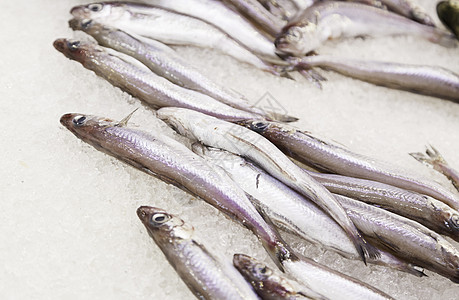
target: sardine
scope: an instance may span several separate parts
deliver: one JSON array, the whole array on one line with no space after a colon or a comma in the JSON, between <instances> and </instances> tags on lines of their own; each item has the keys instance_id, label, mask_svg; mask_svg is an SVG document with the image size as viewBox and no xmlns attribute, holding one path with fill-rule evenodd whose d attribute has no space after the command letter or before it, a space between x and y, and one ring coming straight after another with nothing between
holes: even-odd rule
<instances>
[{"instance_id":1,"label":"sardine","mask_svg":"<svg viewBox=\"0 0 459 300\"><path fill-rule=\"evenodd\" d=\"M420 153L410 153L411 156L420 162L426 165L431 167L445 176L450 180L459 192L459 172L449 166L449 165L437 149L430 145L430 147L426 147L426 154Z\"/></svg>"},{"instance_id":2,"label":"sardine","mask_svg":"<svg viewBox=\"0 0 459 300\"><path fill-rule=\"evenodd\" d=\"M308 172L311 176L326 187L330 192L375 205L418 222L438 233L450 236L457 241L459 241L459 213L444 203L431 197L382 183L363 179L331 174L325 174L313 172Z\"/></svg>"},{"instance_id":3,"label":"sardine","mask_svg":"<svg viewBox=\"0 0 459 300\"><path fill-rule=\"evenodd\" d=\"M432 96L459 102L459 75L445 68L431 66L403 64L386 62L346 59L335 57L319 55L320 56L307 56L295 61L298 66L311 67L319 67L334 71L347 76L364 81L383 86L396 89L404 90L420 94Z\"/></svg>"},{"instance_id":4,"label":"sardine","mask_svg":"<svg viewBox=\"0 0 459 300\"><path fill-rule=\"evenodd\" d=\"M223 0L223 2L227 3L230 7L233 6L243 15L245 16L264 31L274 37L278 35L286 24L286 22L273 16L256 0Z\"/></svg>"},{"instance_id":5,"label":"sardine","mask_svg":"<svg viewBox=\"0 0 459 300\"><path fill-rule=\"evenodd\" d=\"M157 111L157 116L181 134L192 139L196 139L206 145L226 150L246 157L254 161L264 168L270 174L310 199L331 215L334 220L338 223L351 238L357 250L365 262L365 256L374 257L378 255L378 251L366 242L361 236L342 208L331 194L323 186L319 184L281 152L277 147L264 138L244 127L217 119L192 110L177 108L164 108Z\"/></svg>"},{"instance_id":6,"label":"sardine","mask_svg":"<svg viewBox=\"0 0 459 300\"><path fill-rule=\"evenodd\" d=\"M273 68L225 34L211 25L197 19L158 8L150 7L132 3L112 2L105 3L95 3L79 6L72 8L71 13L75 18L82 19L89 19L124 30L128 32L155 39L170 45L189 45L206 48L214 49L230 56L238 60L252 65L262 70L271 72L275 72Z\"/></svg>"},{"instance_id":7,"label":"sardine","mask_svg":"<svg viewBox=\"0 0 459 300\"><path fill-rule=\"evenodd\" d=\"M220 118L232 120L239 119L244 119L255 114L244 111L231 107L216 100L206 95L180 87L161 77L153 73L144 66L141 68L107 52L95 44L89 42L71 41L64 39L59 39L54 42L54 47L70 59L78 61L86 68L93 71L100 76L116 86L156 108L167 106L186 107L214 115Z\"/></svg>"},{"instance_id":8,"label":"sardine","mask_svg":"<svg viewBox=\"0 0 459 300\"><path fill-rule=\"evenodd\" d=\"M234 267L227 262L222 260L194 238L193 234L194 230L193 226L185 222L177 216L170 214L163 210L158 208L146 206L142 206L137 209L137 214L140 219L146 228L149 234L164 254L169 262L194 295L199 299L216 299L214 300L226 299L230 300L237 299L259 299L251 288Z\"/></svg>"},{"instance_id":9,"label":"sardine","mask_svg":"<svg viewBox=\"0 0 459 300\"><path fill-rule=\"evenodd\" d=\"M283 30L283 34L278 37L275 42L277 48L280 53L298 56L302 56L313 50L318 49L326 40L361 36L413 35L447 47L456 47L456 40L451 34L443 30L433 27L421 24L393 13L363 4L332 1L321 1L308 8L304 12L289 23Z\"/></svg>"},{"instance_id":10,"label":"sardine","mask_svg":"<svg viewBox=\"0 0 459 300\"><path fill-rule=\"evenodd\" d=\"M375 159L359 154L353 152L342 146L335 143L318 138L309 132L299 130L291 126L263 120L247 120L239 123L262 135L273 143L290 156L319 169L338 174L381 182L405 189L428 195L447 204L451 207L457 210L459 209L459 201L457 196L442 186L430 180L417 175L412 174L388 163L379 161Z\"/></svg>"},{"instance_id":11,"label":"sardine","mask_svg":"<svg viewBox=\"0 0 459 300\"><path fill-rule=\"evenodd\" d=\"M257 207L261 207L263 211L277 227L294 234L310 242L320 245L349 259L359 259L359 255L351 240L338 224L331 219L328 215L311 202L296 192L251 163L239 156L220 149L206 147L200 144L195 143L192 148L194 152L199 154L211 163L224 169L237 184L249 195L251 200ZM380 251L381 255L375 258L367 258L367 262L388 267L412 274L419 277L424 276L422 269L402 261L386 251Z\"/></svg>"},{"instance_id":12,"label":"sardine","mask_svg":"<svg viewBox=\"0 0 459 300\"><path fill-rule=\"evenodd\" d=\"M359 225L359 229L366 237L370 238L373 242L381 244L393 251L395 255L401 257L407 261L433 271L448 278L454 282L459 284L459 251L444 238L440 235L414 221L405 218L384 210L343 196L336 196L354 222Z\"/></svg>"},{"instance_id":13,"label":"sardine","mask_svg":"<svg viewBox=\"0 0 459 300\"><path fill-rule=\"evenodd\" d=\"M273 227L267 224L254 207L243 191L224 173L217 173L205 160L177 141L159 133L149 133L126 126L129 116L119 122L104 118L89 115L77 114L64 114L59 121L76 136L85 142L106 153L168 183L172 184L193 195L199 197L222 212L229 217L243 225L253 232L260 240L267 251L278 265L279 260L289 256L291 251Z\"/></svg>"},{"instance_id":14,"label":"sardine","mask_svg":"<svg viewBox=\"0 0 459 300\"><path fill-rule=\"evenodd\" d=\"M459 0L450 0L448 1L442 1L438 2L436 9L439 18L444 25L453 32L458 39L459 39Z\"/></svg>"},{"instance_id":15,"label":"sardine","mask_svg":"<svg viewBox=\"0 0 459 300\"><path fill-rule=\"evenodd\" d=\"M121 30L89 20L72 19L69 23L70 27L75 30L81 30L95 38L101 46L108 47L133 57L141 62L158 75L182 87L200 92L235 108L257 114L271 119L275 119L281 121L295 121L298 119L288 116L271 113L250 105L247 100L241 95L223 87L204 75L181 58L175 51L164 44L154 40L150 40L146 43L136 38Z\"/></svg>"},{"instance_id":16,"label":"sardine","mask_svg":"<svg viewBox=\"0 0 459 300\"><path fill-rule=\"evenodd\" d=\"M250 283L260 297L264 300L290 300L313 299L327 299L327 298L315 292L309 287L307 287L289 278L284 274L279 271L270 268L262 262L258 261L253 258L243 254L234 254L233 259L233 263L236 268L246 280L246 281Z\"/></svg>"}]
</instances>

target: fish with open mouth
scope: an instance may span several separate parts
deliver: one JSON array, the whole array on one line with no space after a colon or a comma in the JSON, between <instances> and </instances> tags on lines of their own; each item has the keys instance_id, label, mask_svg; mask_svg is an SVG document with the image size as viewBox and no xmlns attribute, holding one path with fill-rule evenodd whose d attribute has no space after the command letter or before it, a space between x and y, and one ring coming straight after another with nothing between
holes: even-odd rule
<instances>
[{"instance_id":1,"label":"fish with open mouth","mask_svg":"<svg viewBox=\"0 0 459 300\"><path fill-rule=\"evenodd\" d=\"M245 300L246 299L259 299L250 286L232 265L228 262L224 261L215 255L201 243L195 239L193 226L187 223L177 216L155 207L146 206L142 206L137 209L137 215L146 228L148 233L164 254L169 262L194 295L199 299L216 299L214 300L226 299L230 300L237 299Z\"/></svg>"}]
</instances>

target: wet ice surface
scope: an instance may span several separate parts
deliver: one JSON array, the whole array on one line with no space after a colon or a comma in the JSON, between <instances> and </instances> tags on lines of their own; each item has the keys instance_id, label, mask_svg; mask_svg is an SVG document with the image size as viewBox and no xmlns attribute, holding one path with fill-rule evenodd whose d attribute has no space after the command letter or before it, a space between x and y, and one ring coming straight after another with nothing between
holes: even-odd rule
<instances>
[{"instance_id":1,"label":"wet ice surface","mask_svg":"<svg viewBox=\"0 0 459 300\"><path fill-rule=\"evenodd\" d=\"M3 299L33 298L38 299L184 299L193 297L146 233L134 210L141 205L158 206L180 216L195 226L197 235L213 249L231 259L233 253L241 252L269 262L269 258L254 236L202 201L118 161L81 142L59 124L60 115L69 112L88 113L120 119L139 106L130 125L177 136L153 116L153 111L55 50L51 43L57 38L74 36L67 24L71 7L84 1L34 1L4 2L0 23L3 27L0 67L2 150L1 184L2 200L0 235L0 250L2 265L0 284ZM257 71L211 51L183 48L178 51L207 75L246 95L254 104L268 91L287 112L301 118L295 126L324 135L362 153L393 162L452 187L444 178L412 159L407 153L423 150L425 143L431 143L439 149L452 166L459 168L459 105L451 102L370 85L332 73L322 72L329 79L320 91L303 79L293 81ZM287 236L296 250L324 264L372 284L398 299L452 299L458 297L459 287L441 276L428 272L429 277L421 279L377 266L364 267L363 263L345 260L335 254ZM323 47L320 52L347 57L439 65L459 72L459 49L448 49L411 37L398 37L348 41ZM434 13L435 1L423 0L422 4Z\"/></svg>"}]
</instances>

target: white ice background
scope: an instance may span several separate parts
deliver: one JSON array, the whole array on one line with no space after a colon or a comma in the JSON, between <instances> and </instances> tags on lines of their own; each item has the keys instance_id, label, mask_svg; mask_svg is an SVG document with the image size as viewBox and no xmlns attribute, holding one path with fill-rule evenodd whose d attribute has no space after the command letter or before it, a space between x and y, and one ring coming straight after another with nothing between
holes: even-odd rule
<instances>
[{"instance_id":1,"label":"white ice background","mask_svg":"<svg viewBox=\"0 0 459 300\"><path fill-rule=\"evenodd\" d=\"M176 136L170 129L153 117L153 110L61 54L51 45L56 38L76 36L67 26L70 8L86 2L69 0L11 1L2 0L1 4L0 91L0 123L2 142L1 168L0 251L0 294L2 299L187 299L193 297L148 235L134 211L141 205L157 206L179 215L195 226L196 232L207 245L231 259L234 253L241 252L269 262L269 258L255 236L203 201L100 152L79 140L59 123L60 115L70 112L88 113L120 119L136 108L141 107L133 116L131 125ZM209 50L180 48L179 53L203 72L219 82L244 94L254 103L269 92L288 113L301 118L296 127L319 133L343 144L358 152L392 162L452 187L443 177L415 161L407 153L422 151L426 143L431 143L439 149L451 165L459 169L459 104L434 98L375 86L328 72L322 72L328 79L321 91L302 78L295 81L270 75ZM293 247L307 256L377 287L398 299L458 299L459 286L427 270L429 277L421 278L377 266L365 267L362 262L343 259L338 255L288 236ZM346 57L443 66L459 73L459 48L447 49L413 37L358 39L328 45L320 49L321 53ZM435 0L417 0L435 16Z\"/></svg>"}]
</instances>

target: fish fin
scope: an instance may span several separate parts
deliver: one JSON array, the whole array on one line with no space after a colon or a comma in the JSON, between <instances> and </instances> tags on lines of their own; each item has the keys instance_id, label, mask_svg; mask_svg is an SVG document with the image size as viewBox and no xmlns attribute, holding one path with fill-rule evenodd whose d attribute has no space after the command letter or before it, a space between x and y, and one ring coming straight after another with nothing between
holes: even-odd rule
<instances>
[{"instance_id":1,"label":"fish fin","mask_svg":"<svg viewBox=\"0 0 459 300\"><path fill-rule=\"evenodd\" d=\"M400 248L392 243L388 241L380 235L379 235L376 233L373 234L377 237L377 238L383 245L396 252L400 251Z\"/></svg>"},{"instance_id":2,"label":"fish fin","mask_svg":"<svg viewBox=\"0 0 459 300\"><path fill-rule=\"evenodd\" d=\"M441 163L446 164L446 162L437 149L435 148L431 145L430 145L426 147L426 154L418 152L416 153L409 153L409 156L410 155L418 161L426 165L431 166L435 166L435 164Z\"/></svg>"},{"instance_id":3,"label":"fish fin","mask_svg":"<svg viewBox=\"0 0 459 300\"><path fill-rule=\"evenodd\" d=\"M134 109L130 114L129 114L120 121L115 124L115 126L122 127L126 126L128 123L128 122L132 116L139 108Z\"/></svg>"},{"instance_id":4,"label":"fish fin","mask_svg":"<svg viewBox=\"0 0 459 300\"><path fill-rule=\"evenodd\" d=\"M321 74L316 71L312 69L303 69L298 71L299 73L315 86L320 89L322 90L322 85L321 81L326 81L327 79L321 75Z\"/></svg>"},{"instance_id":5,"label":"fish fin","mask_svg":"<svg viewBox=\"0 0 459 300\"><path fill-rule=\"evenodd\" d=\"M298 121L300 119L286 114L281 114L271 111L266 111L267 115L268 118L274 120L272 121L277 121L286 123Z\"/></svg>"},{"instance_id":6,"label":"fish fin","mask_svg":"<svg viewBox=\"0 0 459 300\"><path fill-rule=\"evenodd\" d=\"M379 249L367 242L359 233L358 236L352 235L351 236L353 242L357 250L365 265L367 265L366 257L368 257L372 259L378 259L381 255Z\"/></svg>"}]
</instances>

